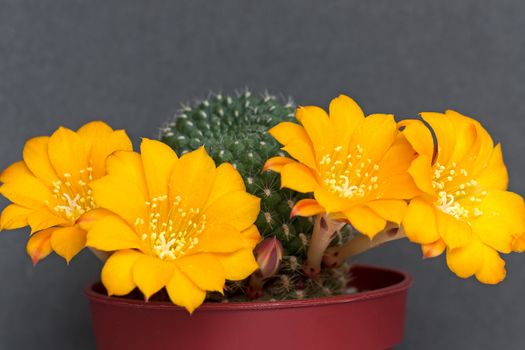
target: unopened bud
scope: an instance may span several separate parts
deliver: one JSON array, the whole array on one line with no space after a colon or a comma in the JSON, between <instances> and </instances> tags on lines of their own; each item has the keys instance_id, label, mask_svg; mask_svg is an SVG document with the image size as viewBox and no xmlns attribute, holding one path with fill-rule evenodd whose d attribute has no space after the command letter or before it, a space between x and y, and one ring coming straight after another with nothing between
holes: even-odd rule
<instances>
[{"instance_id":1,"label":"unopened bud","mask_svg":"<svg viewBox=\"0 0 525 350\"><path fill-rule=\"evenodd\" d=\"M265 239L256 246L254 252L257 262L259 266L260 272L263 278L267 278L272 276L278 271L283 257L284 251L283 247L280 241L275 237Z\"/></svg>"}]
</instances>

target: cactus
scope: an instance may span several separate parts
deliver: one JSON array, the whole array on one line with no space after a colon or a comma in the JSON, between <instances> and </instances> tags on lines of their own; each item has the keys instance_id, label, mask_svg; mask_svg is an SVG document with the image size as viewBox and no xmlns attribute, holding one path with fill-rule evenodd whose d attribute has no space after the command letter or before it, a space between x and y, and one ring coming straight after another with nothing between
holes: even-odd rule
<instances>
[{"instance_id":1,"label":"cactus","mask_svg":"<svg viewBox=\"0 0 525 350\"><path fill-rule=\"evenodd\" d=\"M174 119L161 128L160 139L169 145L180 155L204 145L216 163L230 162L242 175L249 193L261 198L261 211L256 224L263 238L275 237L282 243L283 257L281 265L274 276L263 276L260 270L252 275L251 280L259 278L258 283L236 282L228 284L227 298L233 300L246 298L242 293L250 290L249 284L264 285L264 290L259 290L254 294L265 299L297 299L339 294L345 290L348 279L346 265L336 269L326 269L314 280L307 279L301 271L311 236L313 224L312 219L299 217L290 218L291 209L298 200L305 198L305 195L286 189L280 189L280 180L278 174L271 172L262 172L262 167L267 159L277 155L285 156L279 145L267 132L270 128L283 121L295 122L294 114L295 108L293 103L266 93L258 97L247 90L232 97L216 94L191 106L183 106ZM334 238L332 245L342 244L349 237L350 231L346 226ZM221 298L216 295L210 295L211 299Z\"/></svg>"}]
</instances>

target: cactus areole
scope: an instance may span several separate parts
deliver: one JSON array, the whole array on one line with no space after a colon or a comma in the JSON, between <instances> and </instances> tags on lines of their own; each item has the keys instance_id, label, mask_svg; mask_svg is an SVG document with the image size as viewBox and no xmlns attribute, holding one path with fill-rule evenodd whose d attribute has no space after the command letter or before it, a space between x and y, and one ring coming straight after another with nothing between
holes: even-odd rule
<instances>
[{"instance_id":1,"label":"cactus areole","mask_svg":"<svg viewBox=\"0 0 525 350\"><path fill-rule=\"evenodd\" d=\"M308 196L288 189L281 189L279 175L270 171L262 171L265 161L272 157L286 155L276 140L267 131L282 121L294 122L295 104L290 100L285 100L269 94L256 95L248 91L244 91L233 96L214 94L205 99L190 105L183 106L172 121L163 126L160 133L160 139L171 147L179 154L192 151L203 145L217 164L231 162L243 177L247 191L261 199L261 211L255 224L264 239L278 239L283 248L283 255L279 266L272 266L272 275L268 276L266 266L256 272L246 281L230 283L224 296L217 294L209 294L208 300L224 301L261 299L272 300L299 299L344 294L349 279L348 267L344 265L316 271L315 276L304 273L303 268L311 241L314 223L311 218L291 217L291 210L296 202ZM343 227L325 244L340 245L348 238L350 231L348 227Z\"/></svg>"}]
</instances>

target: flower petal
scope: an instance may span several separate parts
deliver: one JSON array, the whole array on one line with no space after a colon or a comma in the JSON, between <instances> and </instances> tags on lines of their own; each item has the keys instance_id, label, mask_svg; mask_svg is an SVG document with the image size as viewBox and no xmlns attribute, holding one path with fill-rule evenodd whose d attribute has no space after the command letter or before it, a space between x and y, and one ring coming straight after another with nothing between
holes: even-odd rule
<instances>
[{"instance_id":1,"label":"flower petal","mask_svg":"<svg viewBox=\"0 0 525 350\"><path fill-rule=\"evenodd\" d=\"M179 259L175 260L177 267L197 285L201 289L209 291L217 291L222 293L225 281L225 273L219 260L213 254L197 254L195 255L191 255L185 256Z\"/></svg>"},{"instance_id":2,"label":"flower petal","mask_svg":"<svg viewBox=\"0 0 525 350\"><path fill-rule=\"evenodd\" d=\"M134 282L144 295L146 300L163 288L171 278L175 269L175 266L173 262L169 262L147 255L142 255L137 260L133 266L133 280Z\"/></svg>"},{"instance_id":3,"label":"flower petal","mask_svg":"<svg viewBox=\"0 0 525 350\"><path fill-rule=\"evenodd\" d=\"M24 227L28 225L28 217L32 212L32 210L15 204L10 204L3 210L0 219L0 230L9 229L9 230L16 229Z\"/></svg>"},{"instance_id":4,"label":"flower petal","mask_svg":"<svg viewBox=\"0 0 525 350\"><path fill-rule=\"evenodd\" d=\"M351 224L356 230L372 239L376 234L380 232L385 228L386 224L386 220L380 216L371 209L363 206L355 206L344 212Z\"/></svg>"},{"instance_id":5,"label":"flower petal","mask_svg":"<svg viewBox=\"0 0 525 350\"><path fill-rule=\"evenodd\" d=\"M151 140L143 137L141 145L141 155L145 177L146 179L149 191L150 197L153 198L164 195L168 193L168 187L171 175L174 165L178 158L175 152L167 145L159 141Z\"/></svg>"},{"instance_id":6,"label":"flower petal","mask_svg":"<svg viewBox=\"0 0 525 350\"><path fill-rule=\"evenodd\" d=\"M199 237L199 243L195 248L195 252L218 253L229 253L241 249L243 246L243 239L239 230L232 226L226 223L222 223L218 224L213 224L207 225L205 230Z\"/></svg>"},{"instance_id":7,"label":"flower petal","mask_svg":"<svg viewBox=\"0 0 525 350\"><path fill-rule=\"evenodd\" d=\"M478 176L477 179L478 185L483 188L490 189L506 190L508 186L508 175L506 167L504 163L500 144L497 144L493 151L488 164L487 165Z\"/></svg>"},{"instance_id":8,"label":"flower petal","mask_svg":"<svg viewBox=\"0 0 525 350\"><path fill-rule=\"evenodd\" d=\"M28 223L31 228L31 233L33 233L53 226L57 226L61 225L68 226L72 224L69 221L61 217L57 216L53 214L48 210L35 210L29 215L27 219Z\"/></svg>"},{"instance_id":9,"label":"flower petal","mask_svg":"<svg viewBox=\"0 0 525 350\"><path fill-rule=\"evenodd\" d=\"M243 179L239 173L231 164L227 163L222 163L217 169L215 181L211 190L208 198L207 203L212 203L219 198L229 193L237 191L244 191L246 190Z\"/></svg>"},{"instance_id":10,"label":"flower petal","mask_svg":"<svg viewBox=\"0 0 525 350\"><path fill-rule=\"evenodd\" d=\"M310 140L303 126L295 123L289 122L281 122L269 130L268 133L276 139L280 144L284 145L288 144L294 140L298 139L302 141L307 144L309 144Z\"/></svg>"},{"instance_id":11,"label":"flower petal","mask_svg":"<svg viewBox=\"0 0 525 350\"><path fill-rule=\"evenodd\" d=\"M314 152L317 160L319 160L326 154L331 153L334 147L333 140L334 134L332 129L332 125L327 114L323 109L316 106L307 106L305 107L299 107L296 112L296 117L302 124L313 146Z\"/></svg>"},{"instance_id":12,"label":"flower petal","mask_svg":"<svg viewBox=\"0 0 525 350\"><path fill-rule=\"evenodd\" d=\"M169 193L170 202L173 202L177 196L181 197L184 204L192 208L202 208L208 199L216 176L216 169L214 161L207 153L203 146L198 149L185 154L175 163L173 171L171 175Z\"/></svg>"},{"instance_id":13,"label":"flower petal","mask_svg":"<svg viewBox=\"0 0 525 350\"><path fill-rule=\"evenodd\" d=\"M252 250L261 240L261 236L259 232L259 231L255 225L251 225L249 228L241 232L242 237L244 244L244 246L248 247Z\"/></svg>"},{"instance_id":14,"label":"flower petal","mask_svg":"<svg viewBox=\"0 0 525 350\"><path fill-rule=\"evenodd\" d=\"M346 198L343 198L331 192L324 187L319 187L314 191L314 196L318 203L324 208L326 213L334 213L343 211L348 209L352 205L352 201Z\"/></svg>"},{"instance_id":15,"label":"flower petal","mask_svg":"<svg viewBox=\"0 0 525 350\"><path fill-rule=\"evenodd\" d=\"M205 208L204 213L206 214L208 223L226 223L231 225L240 230L246 229L254 223L260 211L260 199L243 191L237 191L225 195L219 198Z\"/></svg>"},{"instance_id":16,"label":"flower petal","mask_svg":"<svg viewBox=\"0 0 525 350\"><path fill-rule=\"evenodd\" d=\"M396 139L399 132L395 121L393 115L381 114L375 114L373 115L369 115L356 131L351 141L350 150L352 151L359 148L363 148L363 159L370 159L375 163L379 162Z\"/></svg>"},{"instance_id":17,"label":"flower petal","mask_svg":"<svg viewBox=\"0 0 525 350\"><path fill-rule=\"evenodd\" d=\"M453 249L461 247L467 245L471 242L473 236L471 227L465 222L455 218L451 215L443 213L439 210L436 210L437 216L437 223L438 231L446 244L448 248Z\"/></svg>"},{"instance_id":18,"label":"flower petal","mask_svg":"<svg viewBox=\"0 0 525 350\"><path fill-rule=\"evenodd\" d=\"M64 127L60 127L50 136L48 147L48 152L50 161L58 176L63 179L66 173L70 174L71 176L72 183L76 183L80 178L78 177L81 170L88 168L88 150L85 144L79 135L73 131Z\"/></svg>"},{"instance_id":19,"label":"flower petal","mask_svg":"<svg viewBox=\"0 0 525 350\"><path fill-rule=\"evenodd\" d=\"M88 232L86 245L104 251L111 251L134 248L143 249L141 240L130 226L120 218L114 215L107 215L100 218L91 225Z\"/></svg>"},{"instance_id":20,"label":"flower petal","mask_svg":"<svg viewBox=\"0 0 525 350\"><path fill-rule=\"evenodd\" d=\"M295 161L291 159L286 157L284 157L277 156L271 158L266 161L263 167L263 171L267 171L269 170L274 171L280 173L283 167L284 166L293 162Z\"/></svg>"},{"instance_id":21,"label":"flower petal","mask_svg":"<svg viewBox=\"0 0 525 350\"><path fill-rule=\"evenodd\" d=\"M49 137L36 137L27 141L24 147L23 156L24 161L30 171L38 178L44 181L47 185L51 184L58 179L57 175L49 159L48 152Z\"/></svg>"},{"instance_id":22,"label":"flower petal","mask_svg":"<svg viewBox=\"0 0 525 350\"><path fill-rule=\"evenodd\" d=\"M51 239L51 246L56 253L61 256L69 263L73 257L79 253L86 245L86 232L77 226L61 228L53 232Z\"/></svg>"},{"instance_id":23,"label":"flower petal","mask_svg":"<svg viewBox=\"0 0 525 350\"><path fill-rule=\"evenodd\" d=\"M167 291L171 301L175 304L184 307L191 313L204 302L206 296L206 292L197 286L183 273L179 269L175 268L173 271L172 275L166 286Z\"/></svg>"},{"instance_id":24,"label":"flower petal","mask_svg":"<svg viewBox=\"0 0 525 350\"><path fill-rule=\"evenodd\" d=\"M113 295L122 296L130 293L136 286L133 277L133 267L136 262L143 254L133 250L121 250L112 254L105 263L101 273L101 279L107 291L109 296Z\"/></svg>"},{"instance_id":25,"label":"flower petal","mask_svg":"<svg viewBox=\"0 0 525 350\"><path fill-rule=\"evenodd\" d=\"M304 165L296 162L291 163L286 165L281 169L281 187L289 188L298 192L306 193L315 191L319 186L314 175L310 169Z\"/></svg>"},{"instance_id":26,"label":"flower petal","mask_svg":"<svg viewBox=\"0 0 525 350\"><path fill-rule=\"evenodd\" d=\"M245 248L229 254L217 254L216 256L220 261L224 271L225 278L232 281L239 281L245 279L257 269L258 265L255 259L252 248Z\"/></svg>"},{"instance_id":27,"label":"flower petal","mask_svg":"<svg viewBox=\"0 0 525 350\"><path fill-rule=\"evenodd\" d=\"M372 209L376 213L388 221L393 222L399 225L403 219L407 210L407 203L403 200L394 200L382 199L378 200L366 202L366 206Z\"/></svg>"},{"instance_id":28,"label":"flower petal","mask_svg":"<svg viewBox=\"0 0 525 350\"><path fill-rule=\"evenodd\" d=\"M433 187L432 183L434 176L433 170L431 164L431 158L425 155L421 155L414 160L408 170L409 173L413 179L417 187L424 192L432 196L437 195Z\"/></svg>"},{"instance_id":29,"label":"flower petal","mask_svg":"<svg viewBox=\"0 0 525 350\"><path fill-rule=\"evenodd\" d=\"M101 208L97 208L89 211L79 217L76 222L77 225L86 231L89 231L93 224L94 224L99 220L106 216L112 215L116 215L114 213L106 209Z\"/></svg>"},{"instance_id":30,"label":"flower petal","mask_svg":"<svg viewBox=\"0 0 525 350\"><path fill-rule=\"evenodd\" d=\"M403 127L402 133L407 139L414 149L419 155L424 155L432 160L434 153L434 143L432 135L429 129L419 120L410 119L412 120L404 120L398 123L398 127Z\"/></svg>"},{"instance_id":31,"label":"flower petal","mask_svg":"<svg viewBox=\"0 0 525 350\"><path fill-rule=\"evenodd\" d=\"M325 211L324 207L319 204L315 199L302 199L295 204L291 211L290 217L301 216L305 217L312 216L319 214L326 212Z\"/></svg>"},{"instance_id":32,"label":"flower petal","mask_svg":"<svg viewBox=\"0 0 525 350\"><path fill-rule=\"evenodd\" d=\"M301 139L292 139L286 146L281 149L286 151L290 156L309 167L313 169L317 169L317 164L314 152L312 147L309 142L308 144Z\"/></svg>"},{"instance_id":33,"label":"flower petal","mask_svg":"<svg viewBox=\"0 0 525 350\"><path fill-rule=\"evenodd\" d=\"M468 244L460 248L452 249L447 249L446 260L449 267L456 275L462 278L467 278L473 275L479 271L483 263L483 246L477 239L473 239L470 244Z\"/></svg>"},{"instance_id":34,"label":"flower petal","mask_svg":"<svg viewBox=\"0 0 525 350\"><path fill-rule=\"evenodd\" d=\"M421 247L422 252L423 256L424 259L436 257L440 255L445 251L446 247L445 243L440 239L435 242L427 244L422 244Z\"/></svg>"},{"instance_id":35,"label":"flower petal","mask_svg":"<svg viewBox=\"0 0 525 350\"><path fill-rule=\"evenodd\" d=\"M441 239L437 227L436 214L437 216L436 210L432 205L423 199L418 197L413 199L409 204L403 223L406 234L410 241L421 244L430 244Z\"/></svg>"},{"instance_id":36,"label":"flower petal","mask_svg":"<svg viewBox=\"0 0 525 350\"><path fill-rule=\"evenodd\" d=\"M332 125L332 129L335 134L335 139L339 145L346 147L350 142L351 137L358 126L364 121L365 117L363 112L357 103L349 97L345 95L341 95L330 102L329 109L330 121Z\"/></svg>"},{"instance_id":37,"label":"flower petal","mask_svg":"<svg viewBox=\"0 0 525 350\"><path fill-rule=\"evenodd\" d=\"M451 123L450 118L447 118L443 113L425 112L420 114L423 119L431 126L436 136L438 149L437 161L442 165L448 163L454 151L456 140L456 131L453 124Z\"/></svg>"},{"instance_id":38,"label":"flower petal","mask_svg":"<svg viewBox=\"0 0 525 350\"><path fill-rule=\"evenodd\" d=\"M45 230L38 232L31 236L27 244L26 249L28 254L31 258L33 265L35 265L41 260L48 256L53 250L51 246L51 235L59 228L50 228Z\"/></svg>"},{"instance_id":39,"label":"flower petal","mask_svg":"<svg viewBox=\"0 0 525 350\"><path fill-rule=\"evenodd\" d=\"M482 250L483 252L483 262L480 268L476 273L476 278L481 282L487 284L496 284L504 280L506 273L505 266L505 262L494 249L484 246Z\"/></svg>"}]
</instances>

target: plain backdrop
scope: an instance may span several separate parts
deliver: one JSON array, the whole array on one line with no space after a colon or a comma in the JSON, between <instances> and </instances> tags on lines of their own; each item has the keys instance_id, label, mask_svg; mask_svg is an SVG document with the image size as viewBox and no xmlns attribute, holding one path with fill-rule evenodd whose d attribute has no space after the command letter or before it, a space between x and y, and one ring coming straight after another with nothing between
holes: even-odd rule
<instances>
[{"instance_id":1,"label":"plain backdrop","mask_svg":"<svg viewBox=\"0 0 525 350\"><path fill-rule=\"evenodd\" d=\"M386 112L413 117L422 111L442 111L451 108L479 119L502 146L511 177L510 186L514 192L525 193L523 155L525 151L525 4L521 1L419 1L196 1L0 0L0 168L20 159L24 141L33 136L50 134L59 125L75 128L92 119L104 119L116 128L126 128L137 146L140 136L155 137L160 125L174 114L181 103L207 95L209 91L231 92L246 85L255 91L267 90L293 97L298 104L327 105L330 99L343 92L354 97L367 113ZM422 261L419 247L402 240L366 254L358 260L404 269L415 277L409 300L405 339L400 349L520 349L524 347L525 312L525 256L507 255L508 278L501 285L489 286L457 278L447 268L443 258ZM86 251L68 265L54 255L33 268L25 252L28 229L0 233L0 349L94 349L87 303L81 289L99 276L100 263Z\"/></svg>"}]
</instances>

